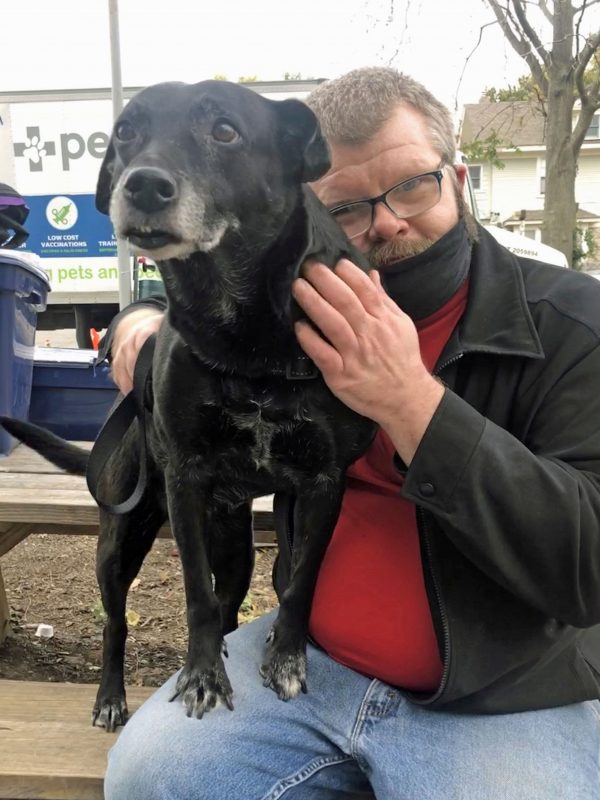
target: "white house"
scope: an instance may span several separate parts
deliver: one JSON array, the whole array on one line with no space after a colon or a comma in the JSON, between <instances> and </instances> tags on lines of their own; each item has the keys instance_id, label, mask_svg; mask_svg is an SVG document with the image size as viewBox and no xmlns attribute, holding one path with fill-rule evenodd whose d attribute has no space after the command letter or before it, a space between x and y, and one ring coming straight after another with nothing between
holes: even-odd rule
<instances>
[{"instance_id":1,"label":"white house","mask_svg":"<svg viewBox=\"0 0 600 800\"><path fill-rule=\"evenodd\" d=\"M540 241L543 216L545 181L545 118L538 103L527 101L507 101L494 103L486 100L477 104L465 105L459 137L460 146L495 136L499 142L497 153L499 159L504 165L503 169L484 161L471 160L469 170L480 217ZM584 231L590 227L600 246L600 112L596 112L580 152L575 190L578 207L578 226ZM574 122L578 119L575 111Z\"/></svg>"}]
</instances>

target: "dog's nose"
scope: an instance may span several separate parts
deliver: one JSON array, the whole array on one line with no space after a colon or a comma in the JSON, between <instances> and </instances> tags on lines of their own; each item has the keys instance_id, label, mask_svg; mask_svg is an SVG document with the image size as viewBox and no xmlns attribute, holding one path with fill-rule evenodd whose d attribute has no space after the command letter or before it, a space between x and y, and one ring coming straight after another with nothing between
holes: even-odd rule
<instances>
[{"instance_id":1,"label":"dog's nose","mask_svg":"<svg viewBox=\"0 0 600 800\"><path fill-rule=\"evenodd\" d=\"M125 193L134 207L147 213L157 212L162 210L177 198L177 185L167 172L159 168L148 167L135 169L127 178L124 188Z\"/></svg>"}]
</instances>

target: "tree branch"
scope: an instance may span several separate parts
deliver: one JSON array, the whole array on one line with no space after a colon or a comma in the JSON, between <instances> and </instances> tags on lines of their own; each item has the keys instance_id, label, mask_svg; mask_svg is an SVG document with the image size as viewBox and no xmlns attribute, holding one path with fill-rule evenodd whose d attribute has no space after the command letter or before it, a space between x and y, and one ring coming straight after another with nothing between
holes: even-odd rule
<instances>
[{"instance_id":1,"label":"tree branch","mask_svg":"<svg viewBox=\"0 0 600 800\"><path fill-rule=\"evenodd\" d=\"M598 97L600 90L600 75L589 88L585 86L585 71L592 57L596 58L597 51L600 47L600 29L590 36L589 36L584 47L578 57L574 73L575 81L582 104L583 105L589 101L593 96Z\"/></svg>"},{"instance_id":2,"label":"tree branch","mask_svg":"<svg viewBox=\"0 0 600 800\"><path fill-rule=\"evenodd\" d=\"M583 0L583 2L580 8L579 12L573 12L579 14L575 27L575 66L577 63L579 58L580 52L580 28L586 8L587 4L587 0Z\"/></svg>"},{"instance_id":3,"label":"tree branch","mask_svg":"<svg viewBox=\"0 0 600 800\"><path fill-rule=\"evenodd\" d=\"M480 28L479 35L477 42L465 60L455 92L455 112L458 107L458 93L469 61L481 44L484 28L497 24L494 22L484 23Z\"/></svg>"},{"instance_id":4,"label":"tree branch","mask_svg":"<svg viewBox=\"0 0 600 800\"><path fill-rule=\"evenodd\" d=\"M550 10L546 0L538 0L538 4L540 9L543 13L547 20L551 23L553 23L553 14ZM600 0L597 0L598 3Z\"/></svg>"},{"instance_id":5,"label":"tree branch","mask_svg":"<svg viewBox=\"0 0 600 800\"><path fill-rule=\"evenodd\" d=\"M589 0L589 2L585 2L580 6L576 7L575 6L573 10L575 14L583 10L599 3L600 3L600 0ZM542 0L543 3L544 0Z\"/></svg>"},{"instance_id":6,"label":"tree branch","mask_svg":"<svg viewBox=\"0 0 600 800\"><path fill-rule=\"evenodd\" d=\"M544 47L536 32L530 24L521 1L522 0L513 0L513 5L517 17L524 33L532 44L535 50L547 68L550 66L550 57L548 52Z\"/></svg>"},{"instance_id":7,"label":"tree branch","mask_svg":"<svg viewBox=\"0 0 600 800\"><path fill-rule=\"evenodd\" d=\"M517 32L513 31L509 19L515 24L508 7L504 8L501 6L499 0L485 0L495 15L498 22L505 36L517 54L521 56L526 62L531 72L534 79L546 97L548 92L548 82L542 65L538 60L525 40L517 35Z\"/></svg>"},{"instance_id":8,"label":"tree branch","mask_svg":"<svg viewBox=\"0 0 600 800\"><path fill-rule=\"evenodd\" d=\"M600 100L597 99L596 105L590 103L586 107L582 107L576 124L573 130L570 147L575 155L577 157L595 112L600 106Z\"/></svg>"}]
</instances>

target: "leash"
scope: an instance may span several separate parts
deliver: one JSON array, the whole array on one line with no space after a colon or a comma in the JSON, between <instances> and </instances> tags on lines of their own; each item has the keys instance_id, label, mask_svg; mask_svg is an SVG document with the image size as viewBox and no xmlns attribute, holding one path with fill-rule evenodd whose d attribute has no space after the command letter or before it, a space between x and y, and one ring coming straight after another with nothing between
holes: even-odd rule
<instances>
[{"instance_id":1,"label":"leash","mask_svg":"<svg viewBox=\"0 0 600 800\"><path fill-rule=\"evenodd\" d=\"M151 410L146 399L151 398L152 363L156 342L156 335L152 334L144 343L137 358L133 378L133 389L118 404L113 410L102 427L91 451L86 473L86 479L89 491L99 507L111 514L123 515L130 512L139 504L147 485L147 461L146 416ZM132 494L125 500L116 504L106 503L98 497L98 484L107 462L120 443L137 416L139 427L139 470L136 485Z\"/></svg>"}]
</instances>

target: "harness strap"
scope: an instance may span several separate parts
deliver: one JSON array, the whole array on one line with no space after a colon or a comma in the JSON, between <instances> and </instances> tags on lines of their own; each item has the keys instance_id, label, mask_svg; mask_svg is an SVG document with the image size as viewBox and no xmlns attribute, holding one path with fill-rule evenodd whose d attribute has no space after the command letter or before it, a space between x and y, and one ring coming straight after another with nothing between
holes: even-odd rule
<instances>
[{"instance_id":1,"label":"harness strap","mask_svg":"<svg viewBox=\"0 0 600 800\"><path fill-rule=\"evenodd\" d=\"M129 513L138 505L147 487L147 473L146 415L150 412L149 404L151 400L152 362L157 336L152 335L146 341L140 350L135 367L133 379L133 388L114 408L102 427L90 453L86 474L88 488L96 503L106 512L119 515ZM99 480L108 460L115 451L137 416L139 427L139 470L136 485L132 494L125 500L116 504L106 503L98 497L98 486Z\"/></svg>"}]
</instances>

